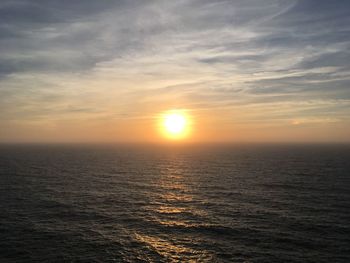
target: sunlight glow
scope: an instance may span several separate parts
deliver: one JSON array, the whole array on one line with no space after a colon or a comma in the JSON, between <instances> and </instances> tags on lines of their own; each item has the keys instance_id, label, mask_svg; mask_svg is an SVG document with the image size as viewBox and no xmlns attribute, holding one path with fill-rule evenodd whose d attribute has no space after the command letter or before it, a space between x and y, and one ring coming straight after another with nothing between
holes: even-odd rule
<instances>
[{"instance_id":1,"label":"sunlight glow","mask_svg":"<svg viewBox=\"0 0 350 263\"><path fill-rule=\"evenodd\" d=\"M188 124L188 119L184 113L182 112L169 112L163 115L162 124L164 132L166 136L167 137L173 139L178 139L183 138L187 135L189 126L188 128L189 122Z\"/></svg>"}]
</instances>

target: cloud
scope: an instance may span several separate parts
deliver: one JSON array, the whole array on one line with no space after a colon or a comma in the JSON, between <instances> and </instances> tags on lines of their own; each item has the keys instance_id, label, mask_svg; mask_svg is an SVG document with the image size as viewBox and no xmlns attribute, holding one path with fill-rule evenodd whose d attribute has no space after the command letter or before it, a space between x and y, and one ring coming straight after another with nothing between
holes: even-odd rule
<instances>
[{"instance_id":1,"label":"cloud","mask_svg":"<svg viewBox=\"0 0 350 263\"><path fill-rule=\"evenodd\" d=\"M151 105L163 106L167 105L190 107L195 111L247 107L252 111L268 111L272 119L273 112L262 105L295 105L298 101L302 103L297 114L291 106L282 114L286 121L298 115L299 119L313 118L318 114L327 120L327 114L345 117L349 112L348 103L332 107L332 112L323 103L328 100L334 106L340 101L350 100L350 51L350 1L289 1L279 0L253 1L198 0L156 1L58 1L54 0L42 1L15 0L0 2L0 101L4 119L66 118L70 115L104 119L105 116L124 116L127 111L130 118L141 117L143 111L149 117ZM259 114L242 114L252 121L259 119ZM311 101L315 102L311 112L306 105Z\"/></svg>"}]
</instances>

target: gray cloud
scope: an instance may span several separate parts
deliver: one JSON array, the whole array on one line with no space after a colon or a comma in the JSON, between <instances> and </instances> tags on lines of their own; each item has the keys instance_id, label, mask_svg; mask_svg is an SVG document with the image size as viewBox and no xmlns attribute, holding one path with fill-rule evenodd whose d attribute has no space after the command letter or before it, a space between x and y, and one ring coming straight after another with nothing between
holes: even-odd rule
<instances>
[{"instance_id":1,"label":"gray cloud","mask_svg":"<svg viewBox=\"0 0 350 263\"><path fill-rule=\"evenodd\" d=\"M30 74L39 75L90 73L110 65L115 70L131 72L137 76L149 75L162 77L171 74L162 72L166 67L176 68L170 73L183 76L190 73L207 76L208 80L186 79L170 88L166 83L160 94L181 93L196 105L217 105L264 103L283 101L291 102L315 99L350 99L350 52L350 2L346 0L333 1L313 0L291 1L276 0L256 1L193 0L163 1L103 1L15 0L0 2L0 94L4 100L10 99L13 105L19 102L20 95L9 97L9 81L16 82L15 76ZM142 96L153 96L159 89L138 92ZM91 112L91 107L82 107L78 105L71 108L87 112ZM28 88L24 85L15 92L26 94ZM336 109L341 112L349 112L345 105ZM56 83L51 83L47 89L57 90ZM309 111L304 114L316 114ZM192 83L190 88L186 83Z\"/></svg>"}]
</instances>

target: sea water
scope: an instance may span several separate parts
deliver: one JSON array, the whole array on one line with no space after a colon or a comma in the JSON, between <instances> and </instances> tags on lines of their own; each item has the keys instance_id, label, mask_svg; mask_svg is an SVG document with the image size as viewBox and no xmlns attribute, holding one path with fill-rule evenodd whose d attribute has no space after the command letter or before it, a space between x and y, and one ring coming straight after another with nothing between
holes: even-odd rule
<instances>
[{"instance_id":1,"label":"sea water","mask_svg":"<svg viewBox=\"0 0 350 263\"><path fill-rule=\"evenodd\" d=\"M164 146L142 145L0 145L0 262L345 262L350 262L350 145L316 145L248 144L244 145L176 145Z\"/></svg>"}]
</instances>

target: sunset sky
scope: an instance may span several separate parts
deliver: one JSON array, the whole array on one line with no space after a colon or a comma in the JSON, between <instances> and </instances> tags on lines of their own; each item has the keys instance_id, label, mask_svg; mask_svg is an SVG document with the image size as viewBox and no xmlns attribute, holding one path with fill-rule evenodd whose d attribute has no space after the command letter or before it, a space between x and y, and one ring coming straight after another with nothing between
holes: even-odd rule
<instances>
[{"instance_id":1,"label":"sunset sky","mask_svg":"<svg viewBox=\"0 0 350 263\"><path fill-rule=\"evenodd\" d=\"M162 133L162 118L167 112L180 111L186 116L191 131L185 140L191 142L350 142L350 1L302 0L298 1L258 0L224 1L202 0L148 1L141 0L105 1L88 0L82 1L49 0L45 1L3 0L0 5L0 142L155 142L168 140Z\"/></svg>"}]
</instances>

